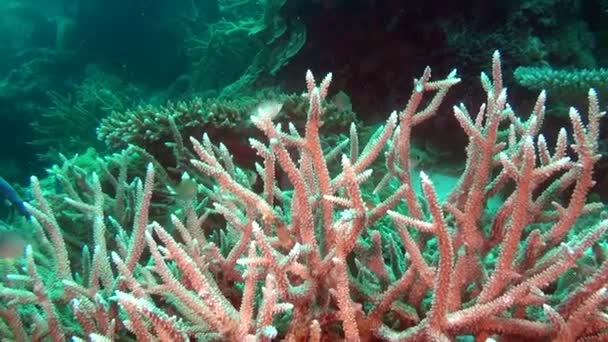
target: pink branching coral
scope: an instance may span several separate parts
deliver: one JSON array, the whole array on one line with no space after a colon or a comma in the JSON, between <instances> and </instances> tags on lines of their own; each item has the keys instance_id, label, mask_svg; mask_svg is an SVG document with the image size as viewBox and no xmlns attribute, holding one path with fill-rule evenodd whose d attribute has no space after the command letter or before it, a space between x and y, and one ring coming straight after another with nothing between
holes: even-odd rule
<instances>
[{"instance_id":1,"label":"pink branching coral","mask_svg":"<svg viewBox=\"0 0 608 342\"><path fill-rule=\"evenodd\" d=\"M252 119L268 141L249 140L261 159L256 169L262 185L256 187L233 162L226 147L214 145L207 136L190 139L198 158L190 162L200 173L215 179L215 187L204 192L214 207L209 211L192 202L165 223L149 222L149 208L153 199L155 169L150 165L144 181L132 182L134 208L130 222L114 219L103 202L108 200L95 174L88 179L89 197L68 195L68 203L87 215L93 224L94 247L87 276L75 276L55 214L34 178L35 205L27 206L50 240L56 278L61 279L61 292L38 272L31 247L27 249L27 275L10 274L0 291L0 315L6 323L4 330L17 340L44 339L61 341L67 336L95 341L114 340L170 341L209 340L234 341L374 341L449 341L467 335L479 341L605 341L608 337L607 305L608 259L600 242L608 229L608 220L596 219L602 206L586 200L593 183L593 169L597 158L600 111L596 93L591 89L586 120L574 109L569 110L573 142L569 145L566 129L560 131L553 149L540 132L545 108L545 92L541 93L527 121L516 115L507 102L498 51L493 56L492 77L481 76L487 99L474 116L462 105L454 107L454 114L469 138L465 170L449 196L439 197L431 176L420 172L421 193L417 193L409 157L411 130L435 114L450 88L460 82L453 71L444 80L432 81L429 67L416 81L406 108L393 114L361 149L356 127L352 124L349 139L328 151L322 148L320 132L331 74L317 84L310 71L306 76L309 111L304 131L272 122L282 107L276 102L260 106ZM224 225L210 234L201 227L210 212L223 218ZM488 206L491 198L502 200L498 210ZM34 314L25 314L19 307L35 306ZM583 217L593 217L593 225L580 224ZM119 229L111 239L108 224Z\"/></svg>"}]
</instances>

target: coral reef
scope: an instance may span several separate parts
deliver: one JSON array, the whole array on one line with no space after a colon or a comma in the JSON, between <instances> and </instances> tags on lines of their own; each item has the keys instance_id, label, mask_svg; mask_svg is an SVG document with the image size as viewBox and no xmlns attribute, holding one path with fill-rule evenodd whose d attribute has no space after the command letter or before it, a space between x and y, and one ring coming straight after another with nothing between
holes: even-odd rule
<instances>
[{"instance_id":1,"label":"coral reef","mask_svg":"<svg viewBox=\"0 0 608 342\"><path fill-rule=\"evenodd\" d=\"M601 341L607 338L608 324L605 318L608 269L604 239L608 225L601 204L587 202L598 154L599 121L602 115L595 90L589 90L587 115L584 119L574 107L569 110L571 137L562 128L552 149L540 130L544 119L546 94L541 92L528 118L516 115L507 102L499 53L493 55L491 76L481 75L487 101L472 113L463 105L453 107L454 115L469 138L466 167L449 194L438 194L433 180L441 175L424 172L414 175L410 158L411 130L436 115L449 90L461 81L453 71L444 79L432 81L430 67L416 80L405 109L390 114L386 122L365 142L353 123L347 139L325 150L320 135L331 74L317 84L311 72L306 75L307 118L303 126L285 125L274 121L283 109L281 102L269 102L257 107L251 121L265 139L249 139L259 157L254 178L235 163L225 144L214 145L208 135L190 138L194 153L176 191L171 215L154 209L168 206L166 168L151 155L145 173L133 178L131 157L142 150L132 146L114 158L114 167L82 172L66 161L63 168L54 169L59 181L55 195L33 176L32 190L35 201L25 206L32 215L38 244L26 247L25 266L8 268L0 289L0 333L15 340L109 340L334 341L447 341L467 336L482 340L521 341ZM60 211L50 198L57 198L77 212L90 239L79 254L68 247ZM419 179L421 190L414 191Z\"/></svg>"}]
</instances>

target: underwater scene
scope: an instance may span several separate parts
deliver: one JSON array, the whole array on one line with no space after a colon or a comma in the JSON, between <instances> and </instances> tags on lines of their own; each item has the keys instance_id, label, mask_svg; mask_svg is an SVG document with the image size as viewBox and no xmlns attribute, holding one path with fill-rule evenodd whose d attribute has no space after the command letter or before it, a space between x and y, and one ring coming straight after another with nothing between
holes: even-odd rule
<instances>
[{"instance_id":1,"label":"underwater scene","mask_svg":"<svg viewBox=\"0 0 608 342\"><path fill-rule=\"evenodd\" d=\"M608 118L608 0L436 0L432 1L372 0L5 0L0 2L0 341L290 341L438 341L481 342L608 341Z\"/></svg>"}]
</instances>

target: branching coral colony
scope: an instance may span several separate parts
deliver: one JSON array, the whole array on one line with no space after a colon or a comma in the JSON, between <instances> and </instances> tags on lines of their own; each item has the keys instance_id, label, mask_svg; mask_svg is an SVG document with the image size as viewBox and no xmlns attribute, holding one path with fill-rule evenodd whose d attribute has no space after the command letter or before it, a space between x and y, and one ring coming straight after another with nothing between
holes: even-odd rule
<instances>
[{"instance_id":1,"label":"branching coral colony","mask_svg":"<svg viewBox=\"0 0 608 342\"><path fill-rule=\"evenodd\" d=\"M83 271L74 270L78 256L69 255L57 216L35 177L32 182L36 203L27 206L39 230L42 251L54 262L44 264L28 246L24 270L7 276L0 291L3 335L14 340L94 340L189 341L196 340L247 341L330 341L339 340L448 341L460 336L472 336L478 341L607 341L608 329L606 316L608 263L601 240L608 228L608 220L599 220L601 204L586 203L597 155L600 111L595 91L589 91L588 118L583 120L576 109L569 110L573 143L569 147L566 129L561 129L553 149L539 132L543 120L545 93L541 93L528 120L520 119L509 107L501 73L500 56L494 53L491 78L481 75L488 101L472 116L463 105L453 107L454 114L469 138L466 169L448 198L440 202L430 177L420 172L422 194L414 192L409 155L411 129L434 115L449 89L460 81L453 72L441 81L431 81L428 67L416 83L405 110L392 114L361 150L354 124L349 139L330 151L323 151L319 134L331 74L317 86L311 73L306 74L309 116L303 133L290 125L286 131L272 119L282 108L277 104L262 105L251 120L269 139L265 142L250 140L261 159L256 168L264 188L256 193L250 179L234 166L225 147L213 145L207 137L190 139L197 155L190 165L215 181L215 187L204 192L214 206L206 210L194 200L167 223L148 222L158 167L149 166L144 180L127 185L125 172L110 177L115 189L104 191L96 174L63 183L67 203L89 217L94 244L82 254ZM210 211L224 218L211 235L200 227ZM498 196L503 204L497 209L489 209L488 200Z\"/></svg>"}]
</instances>

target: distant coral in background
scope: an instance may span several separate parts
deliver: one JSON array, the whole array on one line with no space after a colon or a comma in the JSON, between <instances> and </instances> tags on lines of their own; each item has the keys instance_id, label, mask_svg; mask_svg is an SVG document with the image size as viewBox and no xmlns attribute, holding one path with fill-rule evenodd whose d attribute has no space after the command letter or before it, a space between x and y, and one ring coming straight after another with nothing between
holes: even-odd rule
<instances>
[{"instance_id":1,"label":"distant coral in background","mask_svg":"<svg viewBox=\"0 0 608 342\"><path fill-rule=\"evenodd\" d=\"M188 29L186 37L187 54L190 60L190 67L186 79L189 91L215 90L223 97L236 95L250 90L253 85L261 79L276 75L303 47L307 39L307 28L298 16L285 15L286 7L305 7L305 2L300 3L283 0L267 0L262 2L250 0L219 0L218 9L221 20L205 25L202 30ZM227 65L226 60L231 60Z\"/></svg>"},{"instance_id":2,"label":"distant coral in background","mask_svg":"<svg viewBox=\"0 0 608 342\"><path fill-rule=\"evenodd\" d=\"M605 240L608 220L600 218L601 204L587 202L597 158L600 110L596 92L589 90L587 115L584 120L576 109L570 109L571 139L562 128L555 143L549 143L539 131L544 119L546 94L541 92L530 116L525 120L508 106L498 51L493 56L491 77L481 75L487 102L471 112L461 104L452 111L468 137L466 168L449 194L437 194L433 173L413 174L410 147L412 129L436 114L448 91L460 81L452 71L444 80L432 81L429 67L417 81L405 109L391 113L383 126L367 141L362 141L354 123L347 138L333 147L323 149L320 132L331 75L317 83L310 72L306 75L307 118L303 126L283 125L275 121L284 108L279 101L257 107L251 120L265 139L249 139L259 158L255 167L258 181L235 163L224 144L213 144L207 134L189 138L195 154L175 191L172 215L160 214L155 208L170 206L157 195L167 196L166 166L152 158L133 178L131 157L146 152L133 146L116 156L111 168L102 166L95 173L72 168L69 163L53 171L57 179L56 191L47 190L35 176L31 180L35 201L26 207L33 214L38 244L27 248L25 267L9 269L0 288L0 334L19 341L40 340L159 341L339 341L446 341L468 336L480 341L604 341L608 337L607 306L608 261ZM59 199L79 216L90 239L79 254L67 246L61 213L49 198ZM422 192L414 191L419 179Z\"/></svg>"},{"instance_id":3,"label":"distant coral in background","mask_svg":"<svg viewBox=\"0 0 608 342\"><path fill-rule=\"evenodd\" d=\"M104 145L95 139L95 130L101 118L105 117L112 111L120 111L136 104L143 95L143 90L113 75L92 66L87 68L85 78L74 86L73 92L66 93L48 90L46 94L51 103L49 107L42 109L40 114L33 119L30 125L36 133L36 138L28 143L44 151L38 154L39 158L47 162L57 162L59 153L66 155L71 155L81 152L84 146L101 149Z\"/></svg>"},{"instance_id":4,"label":"distant coral in background","mask_svg":"<svg viewBox=\"0 0 608 342\"><path fill-rule=\"evenodd\" d=\"M533 64L549 62L554 65L590 68L597 66L596 42L598 38L597 27L593 27L591 9L597 6L601 1L557 0L522 0L514 1L484 3L476 1L470 2L471 8L455 15L450 14L440 24L446 36L448 49L452 50L462 62L474 67L479 67L482 63L483 54L478 53L486 46L501 46L505 56L513 56L515 64Z\"/></svg>"}]
</instances>

